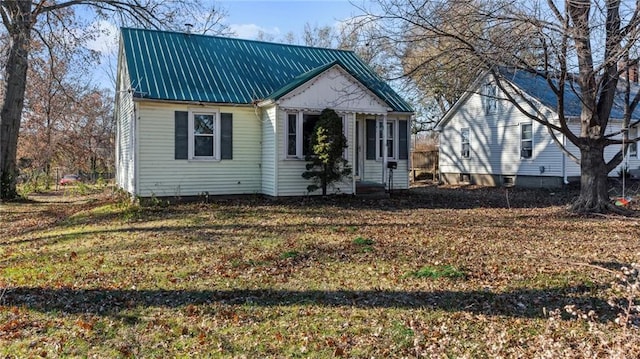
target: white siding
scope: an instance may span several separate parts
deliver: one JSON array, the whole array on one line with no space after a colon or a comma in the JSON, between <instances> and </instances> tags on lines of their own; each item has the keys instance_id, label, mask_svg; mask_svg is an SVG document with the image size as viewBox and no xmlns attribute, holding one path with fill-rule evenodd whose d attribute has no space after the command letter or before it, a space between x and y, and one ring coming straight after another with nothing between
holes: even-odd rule
<instances>
[{"instance_id":1,"label":"white siding","mask_svg":"<svg viewBox=\"0 0 640 359\"><path fill-rule=\"evenodd\" d=\"M144 197L155 196L181 196L200 195L206 192L211 195L244 194L261 193L261 177L260 168L262 153L260 146L261 138L261 119L256 114L253 108L239 107L215 107L220 113L233 113L233 159L216 161L180 160L174 159L174 111L189 111L189 106L139 102L138 118L139 142L138 189L137 194Z\"/></svg>"},{"instance_id":2,"label":"white siding","mask_svg":"<svg viewBox=\"0 0 640 359\"><path fill-rule=\"evenodd\" d=\"M277 196L276 185L276 153L277 149L276 142L276 106L271 106L262 110L262 164L261 162L262 193L271 196Z\"/></svg>"},{"instance_id":3,"label":"white siding","mask_svg":"<svg viewBox=\"0 0 640 359\"><path fill-rule=\"evenodd\" d=\"M277 166L277 190L278 196L299 196L308 194L307 188L312 182L301 177L306 168L306 161L299 159L290 159L286 158L285 147L285 127L287 112L280 110L277 113L277 150L276 154L278 159ZM349 147L346 152L349 165L353 166L353 152L350 148L354 142L355 117L351 114L346 114L338 113L346 117L347 127L346 135ZM350 177L343 182L334 184L334 188L328 188L328 193L336 193L349 194L353 193L353 189L352 178ZM320 190L310 193L314 195L321 194Z\"/></svg>"},{"instance_id":4,"label":"white siding","mask_svg":"<svg viewBox=\"0 0 640 359\"><path fill-rule=\"evenodd\" d=\"M486 115L482 96L476 93L468 97L466 102L461 105L442 130L440 141L439 165L441 173L459 173L511 175L554 176L562 176L562 154L559 150L549 134L547 128L528 118L513 106L505 102L498 102L496 111ZM520 127L522 123L532 124L533 138L533 153L531 158L526 159L520 157ZM461 129L469 128L470 158L461 158ZM553 119L553 113L547 110L546 116ZM559 141L563 140L562 136L558 135Z\"/></svg>"},{"instance_id":5,"label":"white siding","mask_svg":"<svg viewBox=\"0 0 640 359\"><path fill-rule=\"evenodd\" d=\"M375 96L360 83L338 66L334 66L308 82L288 94L279 101L280 107L285 108L308 109L320 110L327 108L331 108L338 112L342 111L372 113L385 113L388 106L382 101Z\"/></svg>"},{"instance_id":6,"label":"white siding","mask_svg":"<svg viewBox=\"0 0 640 359\"><path fill-rule=\"evenodd\" d=\"M366 160L366 121L362 121L364 128L363 155L364 161L363 172L361 175L361 180L366 182L385 183L389 182L389 172L383 181L383 160ZM398 165L397 169L393 170L393 189L409 189L409 160L403 160L395 159ZM397 120L405 120L410 123L410 116L389 116L388 121ZM395 150L397 154L399 150L398 148L399 142L396 137L395 142L396 146ZM369 116L363 116L362 119L373 118ZM396 129L396 134L398 134L398 129ZM378 117L378 121L382 118Z\"/></svg>"},{"instance_id":7,"label":"white siding","mask_svg":"<svg viewBox=\"0 0 640 359\"><path fill-rule=\"evenodd\" d=\"M277 165L276 172L278 196L296 196L308 194L307 187L311 182L302 178L302 174L305 170L306 161L298 159L287 159L285 153L286 111L288 110L320 113L324 108L332 108L341 115L345 116L347 125L346 132L349 147L346 152L349 165L354 166L355 120L355 114L376 114L380 116L388 110L387 105L339 67L333 67L307 83L301 86L280 100L277 115L276 131L277 135ZM408 160L403 160L398 163L398 168L394 173L394 188L409 188ZM371 165L365 161L362 179L367 181L382 182L382 162L372 161ZM354 190L353 178L351 177L341 183L334 185L333 193L344 193L351 194ZM320 194L319 190L312 194Z\"/></svg>"},{"instance_id":8,"label":"white siding","mask_svg":"<svg viewBox=\"0 0 640 359\"><path fill-rule=\"evenodd\" d=\"M408 160L402 160L398 161L398 165L397 169L393 170L393 189L409 189L409 175ZM382 175L383 165L382 161L365 160L364 165L364 176L361 180L368 182L382 183ZM389 173L387 173L387 178L385 178L385 182L389 182Z\"/></svg>"},{"instance_id":9,"label":"white siding","mask_svg":"<svg viewBox=\"0 0 640 359\"><path fill-rule=\"evenodd\" d=\"M637 150L635 155L629 154L622 164L615 169L610 173L610 176L618 176L621 169L621 167L625 166L629 169L634 170L640 170L640 150L638 150ZM621 146L609 146L605 153L605 159L613 157L617 152L621 150ZM635 134L640 135L640 126L638 126ZM612 128L619 129L620 126L617 124L614 124ZM640 144L636 144L636 148L640 149ZM634 135L634 133L631 134Z\"/></svg>"},{"instance_id":10,"label":"white siding","mask_svg":"<svg viewBox=\"0 0 640 359\"><path fill-rule=\"evenodd\" d=\"M609 177L618 177L623 167L626 167L630 169L640 169L640 157L638 157L639 152L638 150L635 156L628 155L626 159L609 173ZM568 176L580 176L580 166L575 162L567 158L567 172ZM605 161L611 160L621 149L622 145L609 145L605 150L604 155ZM620 121L611 119L609 127L611 133L620 131ZM570 142L567 146L572 153L575 153L579 160L580 154L578 148L572 144ZM580 133L580 123L574 123L570 126L574 133ZM611 139L621 139L621 136L615 136Z\"/></svg>"},{"instance_id":11,"label":"white siding","mask_svg":"<svg viewBox=\"0 0 640 359\"><path fill-rule=\"evenodd\" d=\"M345 152L350 166L354 165L355 113L373 114L387 112L386 105L351 77L339 68L332 68L282 99L279 104L265 107L257 111L253 107L231 106L196 107L233 115L233 159L216 161L190 160L175 160L175 111L187 111L195 109L195 105L161 103L141 100L134 103L131 93L122 90L131 86L124 80L119 92L118 121L118 184L133 194L143 197L176 197L208 194L213 195L246 194L260 193L273 196L296 196L307 195L307 187L311 182L301 177L307 162L297 159L287 159L285 153L286 111L301 110L320 113L324 108L332 108L345 118L349 148ZM403 159L394 173L394 188L409 188L408 161ZM364 180L382 182L382 161L364 162ZM333 186L329 193L353 193L354 187L353 177ZM119 73L126 80L126 70Z\"/></svg>"},{"instance_id":12,"label":"white siding","mask_svg":"<svg viewBox=\"0 0 640 359\"><path fill-rule=\"evenodd\" d=\"M135 157L134 134L135 136L135 109L133 99L133 94L130 90L131 86L126 66L121 61L119 75L119 86L116 93L116 106L115 110L116 122L116 146L115 150L116 162L116 184L124 190L130 193L134 193L135 183L134 173Z\"/></svg>"},{"instance_id":13,"label":"white siding","mask_svg":"<svg viewBox=\"0 0 640 359\"><path fill-rule=\"evenodd\" d=\"M442 173L455 173L511 175L546 176L559 177L563 176L572 177L580 176L580 165L564 154L553 140L546 127L528 118L508 102L499 102L497 111L486 115L482 96L474 92L459 107L442 129L440 140L439 166ZM531 123L533 127L533 142L534 146L532 159L520 159L520 127L521 123ZM461 158L461 131L464 127L470 129L470 158ZM558 133L558 140L566 145L567 150L580 159L579 149ZM620 146L612 145L605 148L605 160L609 160L620 150ZM624 162L632 169L640 167L640 160L636 156ZM568 124L574 133L580 134L579 122L573 121ZM610 132L618 131L620 127L618 121L612 119ZM621 165L608 174L614 177L618 176ZM553 119L554 115L549 109L544 114Z\"/></svg>"}]
</instances>

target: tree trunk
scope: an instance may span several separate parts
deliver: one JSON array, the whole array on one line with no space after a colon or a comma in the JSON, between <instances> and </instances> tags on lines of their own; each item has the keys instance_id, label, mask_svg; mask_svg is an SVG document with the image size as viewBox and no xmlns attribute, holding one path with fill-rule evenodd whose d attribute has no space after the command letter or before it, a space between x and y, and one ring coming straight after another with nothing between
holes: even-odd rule
<instances>
[{"instance_id":1,"label":"tree trunk","mask_svg":"<svg viewBox=\"0 0 640 359\"><path fill-rule=\"evenodd\" d=\"M326 164L323 164L323 171L321 179L322 192L322 196L326 196L327 192L327 176L328 178L327 171L328 171L327 166Z\"/></svg>"},{"instance_id":2,"label":"tree trunk","mask_svg":"<svg viewBox=\"0 0 640 359\"><path fill-rule=\"evenodd\" d=\"M17 196L16 183L18 173L16 161L18 137L24 102L25 94L32 21L30 12L31 8L31 1L18 1L14 2L7 2L9 6L13 5L17 9L12 9L22 15L15 17L16 21L12 25L10 31L11 44L5 74L5 97L0 115L0 199L12 199Z\"/></svg>"},{"instance_id":3,"label":"tree trunk","mask_svg":"<svg viewBox=\"0 0 640 359\"><path fill-rule=\"evenodd\" d=\"M611 203L608 192L608 173L606 164L604 158L604 147L600 146L585 146L581 148L581 179L580 196L571 204L571 211L578 213L597 213L618 212L617 208Z\"/></svg>"}]
</instances>

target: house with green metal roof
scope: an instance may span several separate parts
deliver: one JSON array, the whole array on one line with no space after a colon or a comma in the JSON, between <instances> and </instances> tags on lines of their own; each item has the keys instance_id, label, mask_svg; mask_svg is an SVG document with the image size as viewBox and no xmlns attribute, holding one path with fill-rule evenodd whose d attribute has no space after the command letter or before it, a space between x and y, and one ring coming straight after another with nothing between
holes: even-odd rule
<instances>
[{"instance_id":1,"label":"house with green metal roof","mask_svg":"<svg viewBox=\"0 0 640 359\"><path fill-rule=\"evenodd\" d=\"M340 115L349 145L344 155L352 169L352 176L333 187L333 193L357 194L361 183L374 183L389 189L405 189L409 187L408 158L410 139L409 125L413 110L386 82L382 80L352 51L309 47L176 32L123 28L120 35L115 112L117 125L116 144L116 181L119 186L133 195L166 197L199 195L262 194L273 196L291 196L306 195L309 182L302 177L309 137L321 111L329 107Z\"/></svg>"}]
</instances>

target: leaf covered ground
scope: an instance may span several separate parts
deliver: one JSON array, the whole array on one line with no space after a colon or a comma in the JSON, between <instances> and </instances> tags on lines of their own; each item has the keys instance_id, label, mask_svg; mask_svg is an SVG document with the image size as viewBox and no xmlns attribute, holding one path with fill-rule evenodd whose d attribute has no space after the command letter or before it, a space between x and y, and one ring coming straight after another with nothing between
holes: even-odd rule
<instances>
[{"instance_id":1,"label":"leaf covered ground","mask_svg":"<svg viewBox=\"0 0 640 359\"><path fill-rule=\"evenodd\" d=\"M617 319L622 310L609 304L612 298L622 305L625 293L614 285L618 269L640 261L640 221L636 218L571 216L564 209L576 192L562 191L472 188L448 188L425 186L386 199L328 198L266 199L262 197L222 198L199 203L132 205L108 191L80 197L62 192L31 196L29 201L0 204L0 357L292 357L315 358L458 357L479 358L640 357L640 332L633 324L623 327Z\"/></svg>"}]
</instances>

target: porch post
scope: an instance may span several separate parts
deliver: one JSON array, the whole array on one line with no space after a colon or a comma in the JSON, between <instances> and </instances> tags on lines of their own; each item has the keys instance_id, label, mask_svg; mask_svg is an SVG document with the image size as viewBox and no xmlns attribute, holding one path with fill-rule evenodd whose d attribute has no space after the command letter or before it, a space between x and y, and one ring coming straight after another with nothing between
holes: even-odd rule
<instances>
[{"instance_id":1,"label":"porch post","mask_svg":"<svg viewBox=\"0 0 640 359\"><path fill-rule=\"evenodd\" d=\"M357 132L357 128L356 124L357 120L357 112L352 112L351 116L348 114L346 115L349 120L350 121L346 121L348 128L350 124L353 129L353 133L349 135L348 139L350 146L348 147L351 154L351 165L352 171L351 175L352 181L352 194L357 194L356 183L356 178L355 174L359 170L355 168L357 162L356 157L358 154L357 148L359 145L355 139L360 135L355 132Z\"/></svg>"},{"instance_id":2,"label":"porch post","mask_svg":"<svg viewBox=\"0 0 640 359\"><path fill-rule=\"evenodd\" d=\"M383 168L382 169L382 181L386 189L387 183L386 181L387 177L387 164L388 158L387 147L387 113L383 114L382 129L383 134L382 139L382 155L383 159L382 164Z\"/></svg>"}]
</instances>

